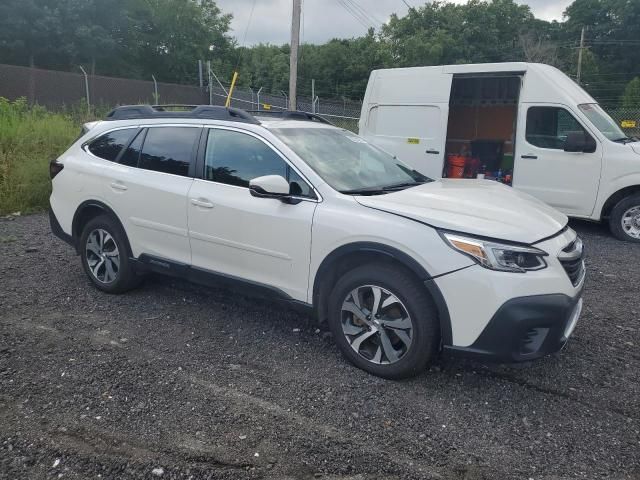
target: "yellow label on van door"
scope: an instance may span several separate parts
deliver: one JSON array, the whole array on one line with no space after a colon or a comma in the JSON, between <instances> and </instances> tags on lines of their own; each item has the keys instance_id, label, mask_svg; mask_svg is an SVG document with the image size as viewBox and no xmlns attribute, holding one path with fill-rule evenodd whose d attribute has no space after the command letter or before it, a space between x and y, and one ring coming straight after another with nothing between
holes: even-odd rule
<instances>
[{"instance_id":1,"label":"yellow label on van door","mask_svg":"<svg viewBox=\"0 0 640 480\"><path fill-rule=\"evenodd\" d=\"M418 138L414 138L412 137L407 139L407 143L412 144L418 144L420 143L420 139Z\"/></svg>"},{"instance_id":2,"label":"yellow label on van door","mask_svg":"<svg viewBox=\"0 0 640 480\"><path fill-rule=\"evenodd\" d=\"M634 120L622 120L621 123L621 127L624 128L636 128L637 122Z\"/></svg>"}]
</instances>

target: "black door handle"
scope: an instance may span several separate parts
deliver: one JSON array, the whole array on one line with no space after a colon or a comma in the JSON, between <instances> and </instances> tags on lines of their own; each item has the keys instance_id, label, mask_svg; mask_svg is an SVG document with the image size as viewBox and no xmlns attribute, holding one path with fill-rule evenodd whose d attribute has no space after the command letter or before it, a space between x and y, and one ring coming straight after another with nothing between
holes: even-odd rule
<instances>
[{"instance_id":1,"label":"black door handle","mask_svg":"<svg viewBox=\"0 0 640 480\"><path fill-rule=\"evenodd\" d=\"M439 151L433 150L426 150L426 153L429 154L439 154Z\"/></svg>"},{"instance_id":2,"label":"black door handle","mask_svg":"<svg viewBox=\"0 0 640 480\"><path fill-rule=\"evenodd\" d=\"M526 159L536 159L539 158L535 155L521 155L521 158Z\"/></svg>"}]
</instances>

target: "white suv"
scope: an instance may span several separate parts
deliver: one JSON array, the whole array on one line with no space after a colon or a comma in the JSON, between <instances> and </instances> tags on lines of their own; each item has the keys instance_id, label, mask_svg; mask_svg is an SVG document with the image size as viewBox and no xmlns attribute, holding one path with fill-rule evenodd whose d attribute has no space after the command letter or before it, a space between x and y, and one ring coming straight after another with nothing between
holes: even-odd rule
<instances>
[{"instance_id":1,"label":"white suv","mask_svg":"<svg viewBox=\"0 0 640 480\"><path fill-rule=\"evenodd\" d=\"M86 132L50 166L53 186L50 215L52 231L75 247L91 282L104 292L119 293L136 286L145 272L159 272L209 284L236 285L312 309L320 322L327 322L342 353L358 367L389 379L418 374L440 350L502 361L530 360L560 349L571 335L580 314L585 271L580 238L567 225L567 217L532 197L493 181L431 180L351 132L335 127L315 115L297 111L257 117L241 110L207 106L173 112L161 107L131 106L114 109L105 120L89 124Z\"/></svg>"}]
</instances>

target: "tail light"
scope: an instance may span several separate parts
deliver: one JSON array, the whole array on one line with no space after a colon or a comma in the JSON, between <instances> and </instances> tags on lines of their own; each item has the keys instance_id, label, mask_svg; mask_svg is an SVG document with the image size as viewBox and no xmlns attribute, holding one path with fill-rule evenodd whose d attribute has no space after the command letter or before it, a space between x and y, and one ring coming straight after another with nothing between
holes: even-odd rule
<instances>
[{"instance_id":1,"label":"tail light","mask_svg":"<svg viewBox=\"0 0 640 480\"><path fill-rule=\"evenodd\" d=\"M64 166L64 165L60 163L55 158L50 161L49 166L50 178L52 179L63 170Z\"/></svg>"}]
</instances>

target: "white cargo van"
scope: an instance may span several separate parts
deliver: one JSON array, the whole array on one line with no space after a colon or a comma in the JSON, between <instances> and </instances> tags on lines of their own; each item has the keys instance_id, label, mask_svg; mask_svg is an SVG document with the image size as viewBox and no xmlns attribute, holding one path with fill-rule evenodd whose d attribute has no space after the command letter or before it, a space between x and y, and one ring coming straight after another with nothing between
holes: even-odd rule
<instances>
[{"instance_id":1,"label":"white cargo van","mask_svg":"<svg viewBox=\"0 0 640 480\"><path fill-rule=\"evenodd\" d=\"M608 220L613 234L621 239L640 243L640 143L637 138L629 138L591 96L562 72L548 65L528 63L498 63L492 64L456 65L375 70L370 74L359 125L359 134L429 177L476 178L496 179L539 198L570 216L598 221Z\"/></svg>"}]
</instances>

